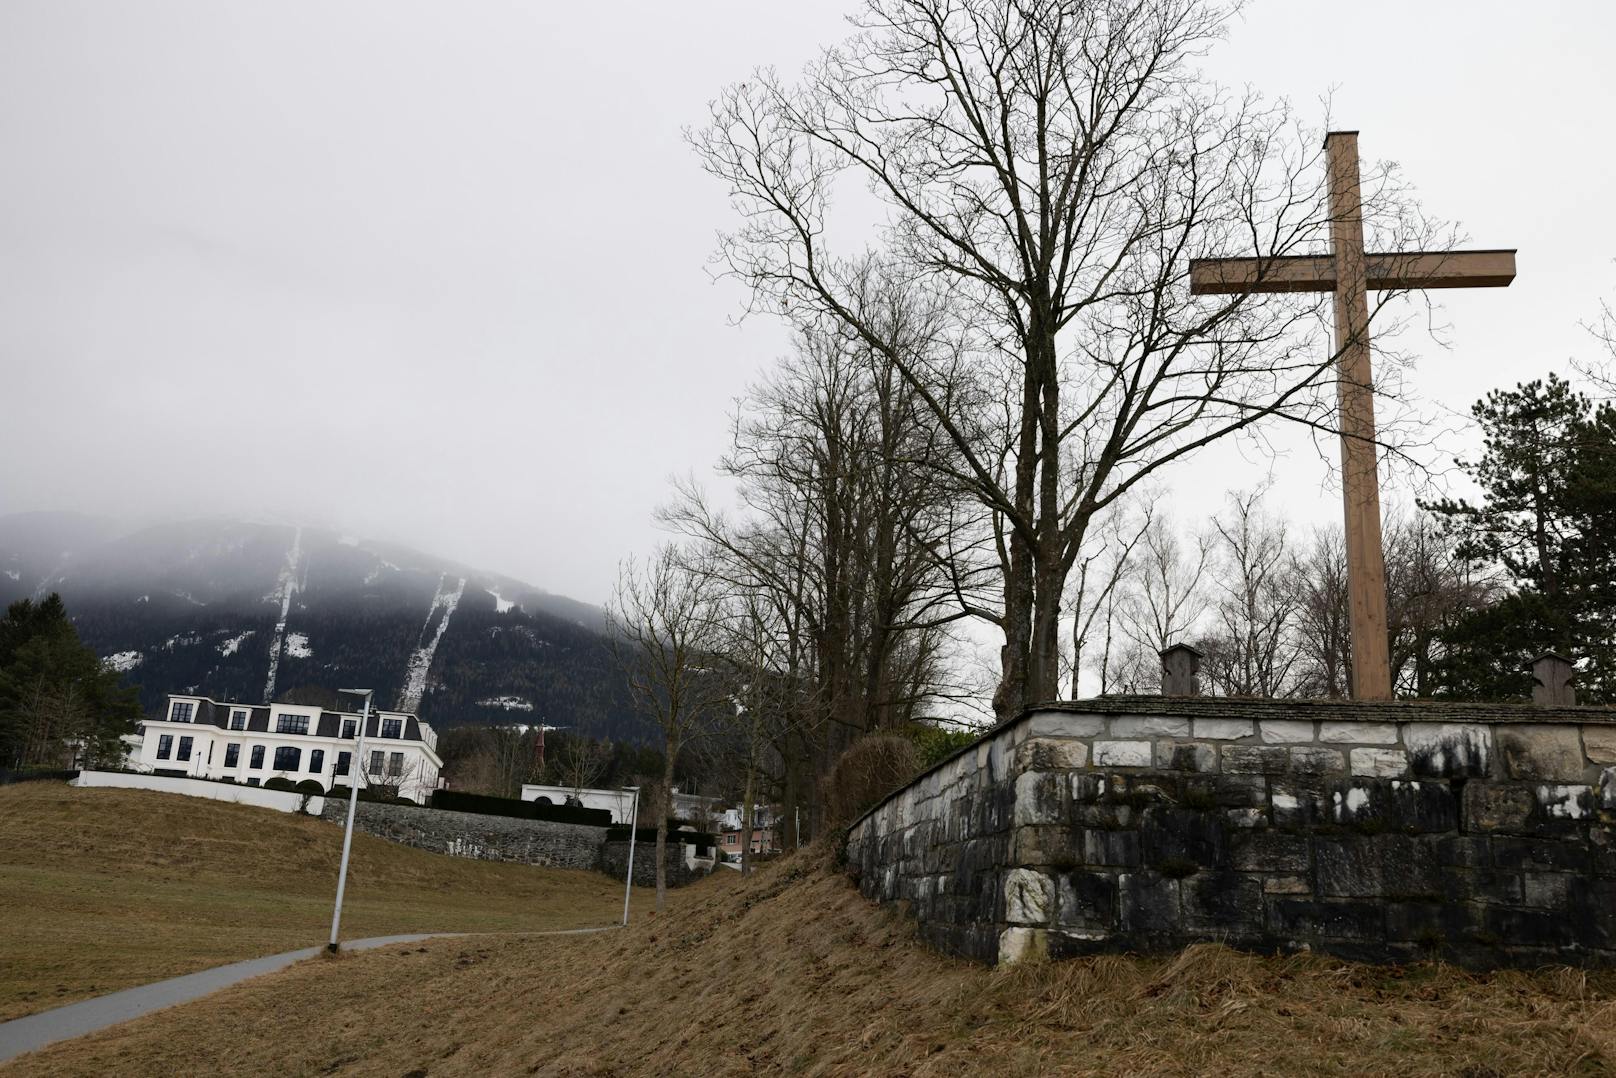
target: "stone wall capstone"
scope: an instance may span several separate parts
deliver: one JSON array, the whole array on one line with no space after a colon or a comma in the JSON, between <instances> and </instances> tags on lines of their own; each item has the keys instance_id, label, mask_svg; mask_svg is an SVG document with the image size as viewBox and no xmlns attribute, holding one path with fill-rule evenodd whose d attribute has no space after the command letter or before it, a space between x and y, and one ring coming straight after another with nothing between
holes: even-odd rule
<instances>
[{"instance_id":1,"label":"stone wall capstone","mask_svg":"<svg viewBox=\"0 0 1616 1078\"><path fill-rule=\"evenodd\" d=\"M849 828L848 869L868 898L909 903L924 938L946 952L992 962L1122 951L1159 952L1210 939L1261 952L1315 950L1366 961L1391 962L1437 957L1474 968L1558 963L1616 965L1616 710L1605 708L1113 697L1030 710L890 796Z\"/></svg>"}]
</instances>

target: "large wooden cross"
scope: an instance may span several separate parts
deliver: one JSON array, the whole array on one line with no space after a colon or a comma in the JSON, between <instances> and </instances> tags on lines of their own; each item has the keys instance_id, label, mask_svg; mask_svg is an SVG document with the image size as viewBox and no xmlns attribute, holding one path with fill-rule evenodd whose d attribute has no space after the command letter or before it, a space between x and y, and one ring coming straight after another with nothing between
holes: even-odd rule
<instances>
[{"instance_id":1,"label":"large wooden cross","mask_svg":"<svg viewBox=\"0 0 1616 1078\"><path fill-rule=\"evenodd\" d=\"M1367 290L1508 286L1515 277L1515 251L1364 253L1357 131L1330 132L1325 139L1329 177L1331 254L1264 258L1193 259L1190 268L1192 294L1333 291L1338 374L1338 393L1352 656L1352 698L1389 699L1392 695L1381 528Z\"/></svg>"}]
</instances>

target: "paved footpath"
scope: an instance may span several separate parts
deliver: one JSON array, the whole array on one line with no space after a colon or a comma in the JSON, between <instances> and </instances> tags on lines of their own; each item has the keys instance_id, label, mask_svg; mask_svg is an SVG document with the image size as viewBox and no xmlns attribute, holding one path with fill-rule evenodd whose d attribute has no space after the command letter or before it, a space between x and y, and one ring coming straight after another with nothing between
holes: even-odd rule
<instances>
[{"instance_id":1,"label":"paved footpath","mask_svg":"<svg viewBox=\"0 0 1616 1078\"><path fill-rule=\"evenodd\" d=\"M320 954L324 947L314 947L248 960L100 996L0 1024L0 1063L59 1041L82 1036L174 1005L189 1002L248 979L285 968L294 963ZM461 933L430 933L386 936L343 942L344 951L361 951L394 944L465 935ZM605 931L616 926L535 933L510 933L522 935L571 935Z\"/></svg>"}]
</instances>

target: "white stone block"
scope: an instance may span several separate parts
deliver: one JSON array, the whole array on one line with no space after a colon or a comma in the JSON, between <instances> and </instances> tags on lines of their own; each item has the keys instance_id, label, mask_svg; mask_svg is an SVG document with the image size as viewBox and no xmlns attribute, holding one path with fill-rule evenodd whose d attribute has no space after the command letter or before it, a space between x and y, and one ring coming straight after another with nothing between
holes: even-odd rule
<instances>
[{"instance_id":1,"label":"white stone block","mask_svg":"<svg viewBox=\"0 0 1616 1078\"><path fill-rule=\"evenodd\" d=\"M1381 723L1346 721L1326 721L1320 723L1319 740L1328 743L1395 744L1398 738L1398 729L1396 723Z\"/></svg>"},{"instance_id":2,"label":"white stone block","mask_svg":"<svg viewBox=\"0 0 1616 1078\"><path fill-rule=\"evenodd\" d=\"M1260 722L1261 740L1266 743L1301 743L1314 741L1314 724L1309 721L1273 720Z\"/></svg>"},{"instance_id":3,"label":"white stone block","mask_svg":"<svg viewBox=\"0 0 1616 1078\"><path fill-rule=\"evenodd\" d=\"M1363 777L1396 778L1404 776L1408 770L1407 754L1401 750L1393 748L1355 748L1350 751L1350 768L1352 776Z\"/></svg>"},{"instance_id":4,"label":"white stone block","mask_svg":"<svg viewBox=\"0 0 1616 1078\"><path fill-rule=\"evenodd\" d=\"M1036 825L1062 822L1065 781L1055 781L1047 774L1035 771L1024 771L1017 776L1015 784L1015 797L1013 818L1016 825Z\"/></svg>"},{"instance_id":5,"label":"white stone block","mask_svg":"<svg viewBox=\"0 0 1616 1078\"><path fill-rule=\"evenodd\" d=\"M1064 770L1079 769L1088 765L1089 748L1086 742L1065 738L1032 738L1017 746L1017 767L1026 770Z\"/></svg>"},{"instance_id":6,"label":"white stone block","mask_svg":"<svg viewBox=\"0 0 1616 1078\"><path fill-rule=\"evenodd\" d=\"M1004 930L1000 935L998 959L1000 964L1011 965L1019 962L1046 959L1049 951L1046 930L1018 927L1012 927Z\"/></svg>"},{"instance_id":7,"label":"white stone block","mask_svg":"<svg viewBox=\"0 0 1616 1078\"><path fill-rule=\"evenodd\" d=\"M1171 737L1188 737L1190 733L1190 719L1167 716L1124 716L1110 719L1109 736L1115 739L1137 738L1158 736Z\"/></svg>"},{"instance_id":8,"label":"white stone block","mask_svg":"<svg viewBox=\"0 0 1616 1078\"><path fill-rule=\"evenodd\" d=\"M1053 878L1031 869L1017 868L1008 871L1005 876L1006 921L1012 924L1043 926L1048 924L1053 916L1055 889Z\"/></svg>"},{"instance_id":9,"label":"white stone block","mask_svg":"<svg viewBox=\"0 0 1616 1078\"><path fill-rule=\"evenodd\" d=\"M1075 737L1091 737L1104 735L1105 720L1098 716L1078 714L1064 711L1046 711L1032 714L1024 724L1032 736Z\"/></svg>"},{"instance_id":10,"label":"white stone block","mask_svg":"<svg viewBox=\"0 0 1616 1078\"><path fill-rule=\"evenodd\" d=\"M1150 767L1152 762L1152 746L1150 741L1096 741L1093 747L1093 756L1095 767Z\"/></svg>"},{"instance_id":11,"label":"white stone block","mask_svg":"<svg viewBox=\"0 0 1616 1078\"><path fill-rule=\"evenodd\" d=\"M1250 720L1196 718L1194 722L1194 737L1217 740L1233 740L1252 735L1254 731L1254 723Z\"/></svg>"}]
</instances>

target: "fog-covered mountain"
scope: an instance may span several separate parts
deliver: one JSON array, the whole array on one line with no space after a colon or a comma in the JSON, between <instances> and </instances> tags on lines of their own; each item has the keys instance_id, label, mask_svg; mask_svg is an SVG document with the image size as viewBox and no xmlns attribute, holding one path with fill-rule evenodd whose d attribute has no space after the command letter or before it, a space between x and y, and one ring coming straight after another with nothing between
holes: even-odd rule
<instances>
[{"instance_id":1,"label":"fog-covered mountain","mask_svg":"<svg viewBox=\"0 0 1616 1078\"><path fill-rule=\"evenodd\" d=\"M142 687L143 704L152 712L167 692L197 692L224 699L257 703L303 687L370 686L382 706L415 710L434 724L542 721L602 736L639 737L596 607L408 549L317 529L219 519L194 520L137 528L78 514L32 513L0 517L0 603L60 591L83 640Z\"/></svg>"}]
</instances>

